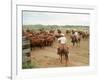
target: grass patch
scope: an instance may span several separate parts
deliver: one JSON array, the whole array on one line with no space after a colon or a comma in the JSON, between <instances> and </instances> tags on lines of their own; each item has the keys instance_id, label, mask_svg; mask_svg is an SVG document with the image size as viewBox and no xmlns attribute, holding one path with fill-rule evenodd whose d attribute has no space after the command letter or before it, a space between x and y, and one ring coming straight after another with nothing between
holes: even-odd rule
<instances>
[{"instance_id":1,"label":"grass patch","mask_svg":"<svg viewBox=\"0 0 100 80\"><path fill-rule=\"evenodd\" d=\"M33 63L29 62L26 62L22 63L22 68L25 69L37 68L38 67L37 64L32 62Z\"/></svg>"}]
</instances>

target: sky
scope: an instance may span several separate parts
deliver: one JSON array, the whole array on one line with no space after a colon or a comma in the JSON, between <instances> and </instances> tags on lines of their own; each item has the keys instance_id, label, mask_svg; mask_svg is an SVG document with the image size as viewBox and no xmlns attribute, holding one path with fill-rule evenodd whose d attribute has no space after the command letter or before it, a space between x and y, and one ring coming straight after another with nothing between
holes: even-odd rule
<instances>
[{"instance_id":1,"label":"sky","mask_svg":"<svg viewBox=\"0 0 100 80\"><path fill-rule=\"evenodd\" d=\"M55 13L41 12L35 12L29 11L31 12L27 11L23 11L23 25L33 25L37 24L48 25L78 25L89 26L90 17L89 16L91 15L87 14L75 14L61 13Z\"/></svg>"}]
</instances>

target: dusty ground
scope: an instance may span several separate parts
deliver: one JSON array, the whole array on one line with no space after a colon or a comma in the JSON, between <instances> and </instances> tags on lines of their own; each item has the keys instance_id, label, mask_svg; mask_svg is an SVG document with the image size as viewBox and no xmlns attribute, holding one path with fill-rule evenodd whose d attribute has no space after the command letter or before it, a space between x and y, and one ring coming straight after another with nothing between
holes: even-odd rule
<instances>
[{"instance_id":1,"label":"dusty ground","mask_svg":"<svg viewBox=\"0 0 100 80\"><path fill-rule=\"evenodd\" d=\"M41 48L34 48L31 53L32 57L31 55L32 64L36 63L35 64L36 66L40 68L55 67L65 67L66 65L65 66L65 61L63 57L63 63L60 63L59 56L58 54L57 56L57 42L54 42L53 46L49 47ZM66 66L85 66L89 65L89 41L87 40L82 40L81 43L80 47L75 47L77 46L74 47L72 46L71 41L69 37L67 37L68 39L68 44L70 48L69 61L68 65Z\"/></svg>"}]
</instances>

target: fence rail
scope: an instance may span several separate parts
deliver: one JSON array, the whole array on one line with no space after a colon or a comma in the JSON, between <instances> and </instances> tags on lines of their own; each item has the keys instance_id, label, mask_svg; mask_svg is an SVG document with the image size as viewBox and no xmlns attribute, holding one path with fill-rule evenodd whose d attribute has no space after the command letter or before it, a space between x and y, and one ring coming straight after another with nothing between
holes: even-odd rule
<instances>
[{"instance_id":1,"label":"fence rail","mask_svg":"<svg viewBox=\"0 0 100 80\"><path fill-rule=\"evenodd\" d=\"M31 62L30 58L31 59L31 52L30 45L30 41L26 39L26 36L22 36L22 63L24 63L30 60ZM29 55L30 55L30 56L26 56Z\"/></svg>"}]
</instances>

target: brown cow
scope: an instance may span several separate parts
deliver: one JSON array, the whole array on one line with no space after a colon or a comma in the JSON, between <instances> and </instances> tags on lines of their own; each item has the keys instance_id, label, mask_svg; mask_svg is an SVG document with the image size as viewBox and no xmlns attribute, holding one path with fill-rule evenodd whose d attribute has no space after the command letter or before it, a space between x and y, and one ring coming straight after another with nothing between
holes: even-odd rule
<instances>
[{"instance_id":1,"label":"brown cow","mask_svg":"<svg viewBox=\"0 0 100 80\"><path fill-rule=\"evenodd\" d=\"M34 38L36 37L30 39L32 40L30 40L31 46L31 51L33 47L38 47L42 48L44 45L43 46L44 39L38 38Z\"/></svg>"},{"instance_id":2,"label":"brown cow","mask_svg":"<svg viewBox=\"0 0 100 80\"><path fill-rule=\"evenodd\" d=\"M47 42L47 46L51 46L52 45L54 41L54 37L52 36L48 36L47 40L46 38Z\"/></svg>"}]
</instances>

